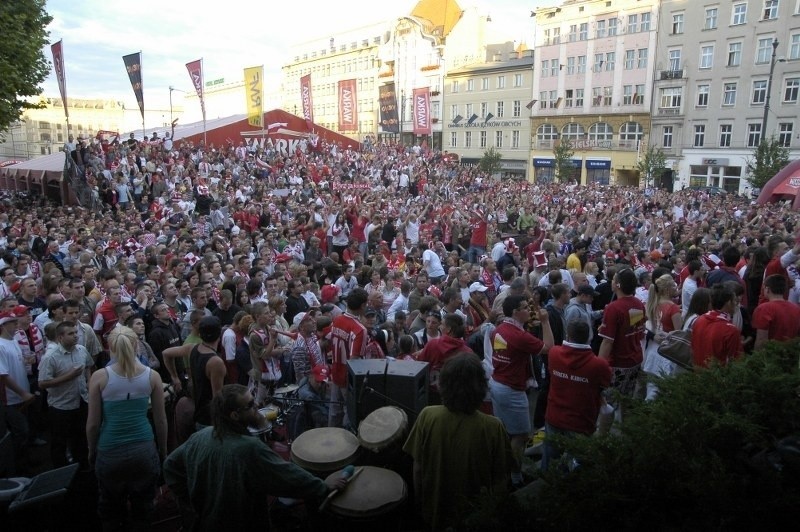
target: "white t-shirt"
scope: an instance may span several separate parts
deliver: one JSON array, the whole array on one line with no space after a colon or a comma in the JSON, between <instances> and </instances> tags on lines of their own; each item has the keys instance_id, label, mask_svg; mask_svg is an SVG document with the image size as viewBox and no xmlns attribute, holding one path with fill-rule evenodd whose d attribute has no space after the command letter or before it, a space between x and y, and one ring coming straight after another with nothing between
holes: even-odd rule
<instances>
[{"instance_id":1,"label":"white t-shirt","mask_svg":"<svg viewBox=\"0 0 800 532\"><path fill-rule=\"evenodd\" d=\"M9 340L0 337L0 375L6 375L25 391L29 391L29 383L21 348L15 339ZM10 387L6 386L6 404L10 406L19 404L23 402L22 398L13 391Z\"/></svg>"},{"instance_id":2,"label":"white t-shirt","mask_svg":"<svg viewBox=\"0 0 800 532\"><path fill-rule=\"evenodd\" d=\"M427 275L431 278L441 277L445 275L440 258L434 251L428 249L424 251L422 258Z\"/></svg>"}]
</instances>

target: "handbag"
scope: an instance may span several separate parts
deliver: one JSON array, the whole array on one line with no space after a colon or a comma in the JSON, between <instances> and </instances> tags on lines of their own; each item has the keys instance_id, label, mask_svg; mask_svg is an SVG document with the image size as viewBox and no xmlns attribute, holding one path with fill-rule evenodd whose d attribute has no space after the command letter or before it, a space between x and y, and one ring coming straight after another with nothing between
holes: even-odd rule
<instances>
[{"instance_id":1,"label":"handbag","mask_svg":"<svg viewBox=\"0 0 800 532\"><path fill-rule=\"evenodd\" d=\"M693 370L692 351L691 343L692 341L692 330L676 330L668 333L658 347L658 353L663 357L683 368L689 370Z\"/></svg>"}]
</instances>

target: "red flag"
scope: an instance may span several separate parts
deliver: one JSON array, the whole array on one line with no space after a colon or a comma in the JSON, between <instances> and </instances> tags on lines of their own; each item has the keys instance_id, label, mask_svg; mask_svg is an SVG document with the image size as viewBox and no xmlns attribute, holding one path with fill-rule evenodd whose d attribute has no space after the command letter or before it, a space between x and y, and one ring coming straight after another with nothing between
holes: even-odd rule
<instances>
[{"instance_id":1,"label":"red flag","mask_svg":"<svg viewBox=\"0 0 800 532\"><path fill-rule=\"evenodd\" d=\"M341 131L358 131L358 113L357 104L356 79L338 81L339 109L338 129Z\"/></svg>"},{"instance_id":2,"label":"red flag","mask_svg":"<svg viewBox=\"0 0 800 532\"><path fill-rule=\"evenodd\" d=\"M310 73L300 78L301 88L301 96L303 116L310 131L312 129L313 119L313 106L311 86Z\"/></svg>"},{"instance_id":3,"label":"red flag","mask_svg":"<svg viewBox=\"0 0 800 532\"><path fill-rule=\"evenodd\" d=\"M53 58L53 64L64 108L66 118L69 118L67 103L66 86L63 52L63 45L61 40L51 45L51 50Z\"/></svg>"},{"instance_id":4,"label":"red flag","mask_svg":"<svg viewBox=\"0 0 800 532\"><path fill-rule=\"evenodd\" d=\"M202 66L202 58L188 63L187 62L186 66L193 84L195 88L200 102L202 115L205 120L204 92L204 88Z\"/></svg>"},{"instance_id":5,"label":"red flag","mask_svg":"<svg viewBox=\"0 0 800 532\"><path fill-rule=\"evenodd\" d=\"M429 87L417 88L413 90L413 133L416 135L430 135L432 131L430 117L430 100Z\"/></svg>"}]
</instances>

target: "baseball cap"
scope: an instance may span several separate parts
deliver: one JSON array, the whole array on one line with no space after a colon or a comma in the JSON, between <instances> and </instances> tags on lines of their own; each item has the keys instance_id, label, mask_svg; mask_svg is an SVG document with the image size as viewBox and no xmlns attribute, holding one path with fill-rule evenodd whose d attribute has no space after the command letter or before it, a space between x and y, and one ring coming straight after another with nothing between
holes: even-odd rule
<instances>
[{"instance_id":1,"label":"baseball cap","mask_svg":"<svg viewBox=\"0 0 800 532\"><path fill-rule=\"evenodd\" d=\"M19 318L20 317L24 316L30 313L30 309L28 306L22 305L18 305L11 309L12 313Z\"/></svg>"},{"instance_id":2,"label":"baseball cap","mask_svg":"<svg viewBox=\"0 0 800 532\"><path fill-rule=\"evenodd\" d=\"M307 312L301 312L295 315L293 319L293 326L299 326L303 321L310 320L315 320L315 315L313 311Z\"/></svg>"},{"instance_id":3,"label":"baseball cap","mask_svg":"<svg viewBox=\"0 0 800 532\"><path fill-rule=\"evenodd\" d=\"M327 365L320 364L312 367L312 375L317 382L330 382L330 370Z\"/></svg>"},{"instance_id":4,"label":"baseball cap","mask_svg":"<svg viewBox=\"0 0 800 532\"><path fill-rule=\"evenodd\" d=\"M577 293L580 295L588 295L597 296L600 294L594 290L591 286L587 284L588 285L583 285L578 288Z\"/></svg>"},{"instance_id":5,"label":"baseball cap","mask_svg":"<svg viewBox=\"0 0 800 532\"><path fill-rule=\"evenodd\" d=\"M16 321L20 318L12 311L4 311L0 313L0 325L4 325L6 322Z\"/></svg>"},{"instance_id":6,"label":"baseball cap","mask_svg":"<svg viewBox=\"0 0 800 532\"><path fill-rule=\"evenodd\" d=\"M470 293L479 292L484 292L489 289L482 283L478 282L474 282L470 284L468 289Z\"/></svg>"}]
</instances>

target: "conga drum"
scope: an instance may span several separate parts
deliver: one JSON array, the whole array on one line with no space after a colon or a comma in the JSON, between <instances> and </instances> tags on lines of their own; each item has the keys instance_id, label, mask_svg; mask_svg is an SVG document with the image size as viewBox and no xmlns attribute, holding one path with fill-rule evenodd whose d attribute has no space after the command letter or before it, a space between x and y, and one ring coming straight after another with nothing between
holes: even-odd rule
<instances>
[{"instance_id":1,"label":"conga drum","mask_svg":"<svg viewBox=\"0 0 800 532\"><path fill-rule=\"evenodd\" d=\"M400 449L404 441L408 427L408 418L405 410L392 406L385 406L377 409L371 413L358 425L358 437L360 445L378 456L364 457L365 463L370 463L374 465L385 465L382 461L391 461Z\"/></svg>"},{"instance_id":2,"label":"conga drum","mask_svg":"<svg viewBox=\"0 0 800 532\"><path fill-rule=\"evenodd\" d=\"M272 422L277 418L280 410L277 405L270 404L263 408L259 409L259 414L266 419L262 427L248 427L248 430L251 435L258 437L267 444L267 437L273 426Z\"/></svg>"},{"instance_id":3,"label":"conga drum","mask_svg":"<svg viewBox=\"0 0 800 532\"><path fill-rule=\"evenodd\" d=\"M389 524L388 515L400 508L407 498L407 490L406 483L400 475L391 470L370 466L362 466L360 471L349 483L346 488L332 498L328 506L328 511L343 521L365 524L371 522L385 529ZM341 471L333 472L329 477L341 476Z\"/></svg>"},{"instance_id":4,"label":"conga drum","mask_svg":"<svg viewBox=\"0 0 800 532\"><path fill-rule=\"evenodd\" d=\"M304 432L293 441L291 448L291 458L294 463L312 473L325 474L339 470L343 467L351 464L355 461L359 448L358 438L348 431L340 428L327 427L312 429Z\"/></svg>"}]
</instances>

